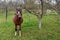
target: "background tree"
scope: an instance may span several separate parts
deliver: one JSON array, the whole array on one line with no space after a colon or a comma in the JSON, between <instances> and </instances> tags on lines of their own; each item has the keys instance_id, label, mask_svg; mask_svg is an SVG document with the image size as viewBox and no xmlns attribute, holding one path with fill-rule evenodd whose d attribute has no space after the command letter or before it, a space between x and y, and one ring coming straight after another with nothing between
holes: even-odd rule
<instances>
[{"instance_id":1,"label":"background tree","mask_svg":"<svg viewBox=\"0 0 60 40\"><path fill-rule=\"evenodd\" d=\"M24 9L30 13L37 16L37 17L39 21L39 28L41 28L41 20L43 15L47 13L46 12L48 9L51 10L53 9L54 10L58 13L58 17L60 17L60 10L59 12L60 8L59 5L60 7L60 1L58 0L8 0L10 1L4 0L2 3L3 7L5 7L6 11L6 16L8 11L6 10L11 7L11 8L16 9L16 7L20 6L23 10ZM6 18L7 20L7 15ZM1 5L1 1L0 3ZM8 8L7 9L7 7L8 7Z\"/></svg>"}]
</instances>

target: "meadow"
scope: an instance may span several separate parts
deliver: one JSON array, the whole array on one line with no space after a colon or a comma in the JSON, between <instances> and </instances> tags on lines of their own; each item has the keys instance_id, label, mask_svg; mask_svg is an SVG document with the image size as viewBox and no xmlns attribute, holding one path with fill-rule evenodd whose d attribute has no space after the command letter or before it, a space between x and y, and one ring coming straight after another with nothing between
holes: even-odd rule
<instances>
[{"instance_id":1,"label":"meadow","mask_svg":"<svg viewBox=\"0 0 60 40\"><path fill-rule=\"evenodd\" d=\"M60 22L57 21L57 16L58 15L54 14L43 16L42 21L42 26L40 30L38 27L38 20L36 16L28 13L26 12L27 13L23 13L23 18L24 20L21 28L22 30L22 37L21 38L17 36L14 36L14 29L13 16L14 15L13 12L11 12L8 14L8 18L6 23L5 14L0 13L0 40L60 40Z\"/></svg>"}]
</instances>

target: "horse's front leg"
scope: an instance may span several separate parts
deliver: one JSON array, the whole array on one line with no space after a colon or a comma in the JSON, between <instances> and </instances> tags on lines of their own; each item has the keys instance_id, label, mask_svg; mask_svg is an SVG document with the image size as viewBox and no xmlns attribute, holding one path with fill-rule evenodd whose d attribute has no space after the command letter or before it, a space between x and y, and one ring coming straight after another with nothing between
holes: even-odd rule
<instances>
[{"instance_id":1,"label":"horse's front leg","mask_svg":"<svg viewBox=\"0 0 60 40\"><path fill-rule=\"evenodd\" d=\"M17 34L17 25L15 25L15 37Z\"/></svg>"},{"instance_id":2,"label":"horse's front leg","mask_svg":"<svg viewBox=\"0 0 60 40\"><path fill-rule=\"evenodd\" d=\"M19 32L20 38L21 36L21 24L20 27Z\"/></svg>"}]
</instances>

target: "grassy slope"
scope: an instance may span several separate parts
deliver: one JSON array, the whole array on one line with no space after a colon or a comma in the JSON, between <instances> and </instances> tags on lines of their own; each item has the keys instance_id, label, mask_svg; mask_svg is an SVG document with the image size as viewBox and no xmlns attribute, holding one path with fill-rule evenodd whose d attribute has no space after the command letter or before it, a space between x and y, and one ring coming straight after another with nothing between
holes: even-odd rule
<instances>
[{"instance_id":1,"label":"grassy slope","mask_svg":"<svg viewBox=\"0 0 60 40\"><path fill-rule=\"evenodd\" d=\"M0 40L22 40L20 39L24 40L60 40L60 23L57 22L57 15L52 15L44 16L42 20L42 24L43 22L41 30L38 30L38 21L36 17L32 15L26 14L27 13L23 14L24 21L22 25L22 37L20 38L17 36L15 38L14 33L14 25L12 20L13 18L13 14L9 14L8 17L8 21L6 23L5 18L5 16L4 15L0 15ZM29 21L29 17L30 15L30 19Z\"/></svg>"}]
</instances>

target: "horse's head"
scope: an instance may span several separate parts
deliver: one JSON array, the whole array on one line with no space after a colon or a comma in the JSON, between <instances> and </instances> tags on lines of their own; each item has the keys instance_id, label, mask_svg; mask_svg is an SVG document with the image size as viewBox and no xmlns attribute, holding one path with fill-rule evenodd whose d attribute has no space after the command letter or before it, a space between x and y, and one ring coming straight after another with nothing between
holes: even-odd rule
<instances>
[{"instance_id":1,"label":"horse's head","mask_svg":"<svg viewBox=\"0 0 60 40\"><path fill-rule=\"evenodd\" d=\"M21 9L17 9L16 12L17 10L17 15L20 19L22 16L22 15L21 11L22 13Z\"/></svg>"},{"instance_id":2,"label":"horse's head","mask_svg":"<svg viewBox=\"0 0 60 40\"><path fill-rule=\"evenodd\" d=\"M17 14L17 15L20 19L22 16L20 11L18 11Z\"/></svg>"}]
</instances>

